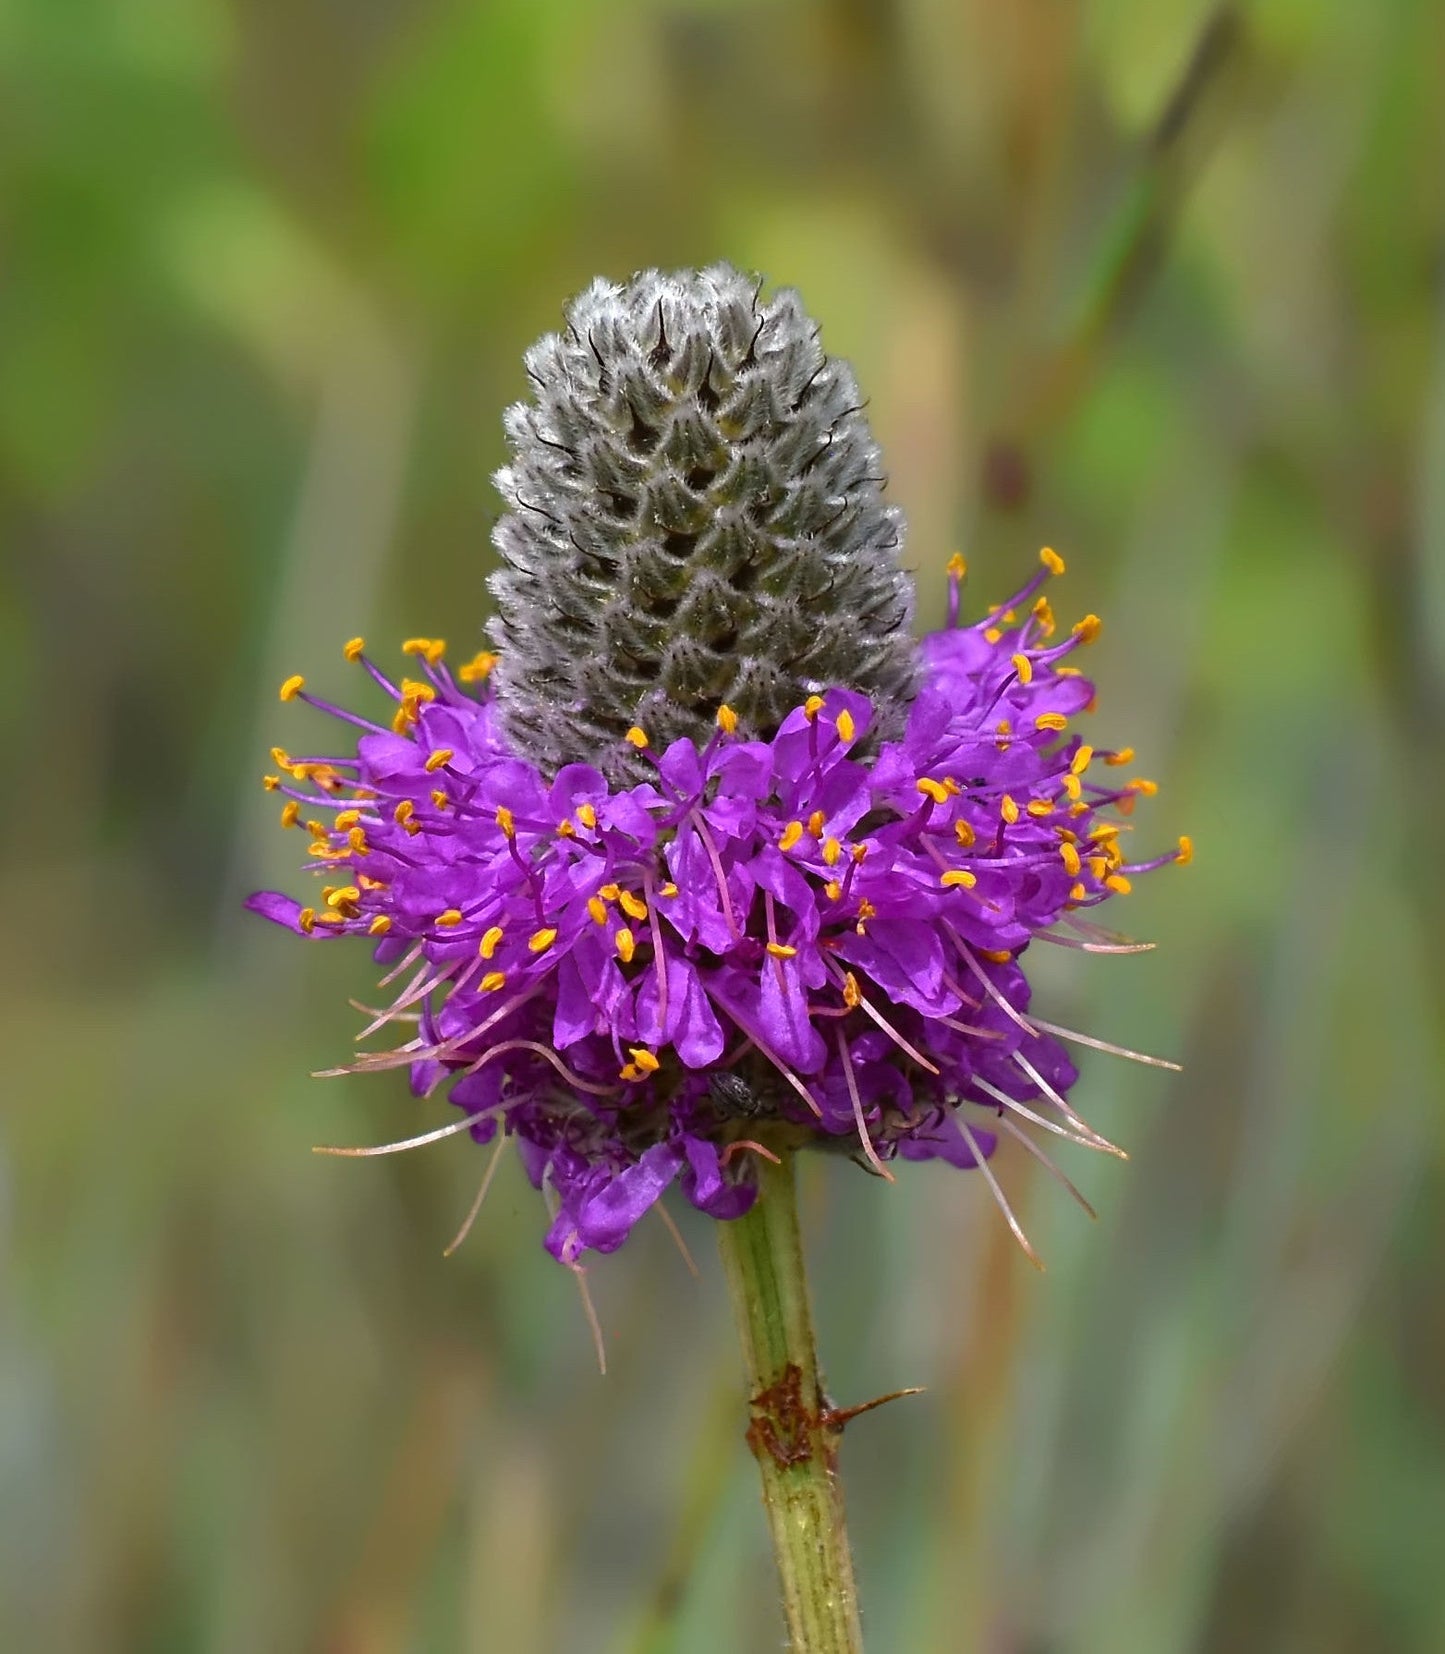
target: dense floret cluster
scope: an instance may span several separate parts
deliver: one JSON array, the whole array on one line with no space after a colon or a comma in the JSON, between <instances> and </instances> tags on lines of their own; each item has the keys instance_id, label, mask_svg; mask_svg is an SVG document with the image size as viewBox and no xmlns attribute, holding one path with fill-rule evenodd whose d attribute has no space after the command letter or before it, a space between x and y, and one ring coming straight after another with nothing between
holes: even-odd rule
<instances>
[{"instance_id":1,"label":"dense floret cluster","mask_svg":"<svg viewBox=\"0 0 1445 1654\"><path fill-rule=\"evenodd\" d=\"M562 1263L615 1249L672 1183L701 1211L731 1219L751 1205L753 1156L802 1142L847 1151L886 1176L898 1157L983 1167L1003 1131L1034 1145L1023 1123L1108 1149L1066 1101L1076 1072L1059 1039L1072 1036L1033 1015L1020 956L1040 936L1107 951L1115 945L1088 917L1139 874L1190 851L1132 863L1122 848L1134 800L1153 785L1115 777L1132 753L1092 749L1071 727L1094 693L1071 659L1099 630L1090 615L1059 639L1044 585L1063 563L1046 549L1038 572L1008 603L973 625L959 624L962 561L951 564L950 625L916 644L919 687L893 740L875 738L876 704L855 688L830 688L795 705L766 739L751 739L728 703L716 707L707 739L683 735L660 747L641 723L624 734L646 778L616 782L584 762L543 769L504 734L490 653L452 673L439 640L410 640L419 676L392 681L353 639L346 649L395 705L384 724L315 699L295 677L281 688L360 729L353 751L320 757L275 756L284 825L305 830L321 891L307 903L270 891L252 897L253 910L310 938L368 937L398 993L370 1030L402 1022L412 1035L395 1049L362 1057L354 1070L408 1066L418 1096L444 1089L466 1117L425 1136L511 1137L554 1214L546 1245Z\"/></svg>"}]
</instances>

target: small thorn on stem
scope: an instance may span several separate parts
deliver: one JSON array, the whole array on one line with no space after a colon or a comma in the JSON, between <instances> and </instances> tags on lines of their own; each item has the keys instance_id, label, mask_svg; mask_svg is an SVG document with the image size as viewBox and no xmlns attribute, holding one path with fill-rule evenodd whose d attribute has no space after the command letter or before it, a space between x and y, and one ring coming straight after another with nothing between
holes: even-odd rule
<instances>
[{"instance_id":1,"label":"small thorn on stem","mask_svg":"<svg viewBox=\"0 0 1445 1654\"><path fill-rule=\"evenodd\" d=\"M925 1392L925 1386L914 1386L896 1390L848 1408L824 1407L820 1420L826 1428L840 1433L853 1419L895 1400Z\"/></svg>"}]
</instances>

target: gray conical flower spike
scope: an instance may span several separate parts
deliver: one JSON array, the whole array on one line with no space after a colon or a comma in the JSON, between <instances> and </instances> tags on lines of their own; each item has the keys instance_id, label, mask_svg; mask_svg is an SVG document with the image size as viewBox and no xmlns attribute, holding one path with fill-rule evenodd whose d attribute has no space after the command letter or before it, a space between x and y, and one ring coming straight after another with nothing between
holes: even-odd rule
<instances>
[{"instance_id":1,"label":"gray conical flower spike","mask_svg":"<svg viewBox=\"0 0 1445 1654\"><path fill-rule=\"evenodd\" d=\"M722 263L700 271L642 272L621 286L599 279L569 305L564 332L539 339L525 357L536 400L511 406L504 421L513 459L495 478L509 508L493 533L504 567L490 580L498 611L489 632L498 647L497 706L509 742L547 772L583 760L622 780L642 773L643 761L623 737L639 725L659 752L678 736L708 739L720 703L733 708L746 735L769 738L788 711L828 685L852 687L873 696L883 731L896 730L915 685L911 582L900 567L903 518L882 499L883 467L851 369L822 352L815 326L790 288L763 298L760 282Z\"/></svg>"}]
</instances>

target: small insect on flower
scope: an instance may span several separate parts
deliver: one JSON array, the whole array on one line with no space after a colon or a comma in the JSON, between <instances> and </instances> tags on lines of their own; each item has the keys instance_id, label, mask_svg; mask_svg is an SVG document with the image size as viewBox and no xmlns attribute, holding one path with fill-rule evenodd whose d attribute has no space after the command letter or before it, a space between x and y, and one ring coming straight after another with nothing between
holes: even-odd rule
<instances>
[{"instance_id":1,"label":"small insect on flower","mask_svg":"<svg viewBox=\"0 0 1445 1654\"><path fill-rule=\"evenodd\" d=\"M1153 785L1113 776L1133 754L1086 745L1072 728L1095 696L1073 659L1100 631L1095 615L1058 630L1044 589L1065 567L1053 550L1005 604L965 625L962 558L949 562L949 625L915 643L899 512L883 500L883 468L851 371L824 353L797 296L718 267L591 286L526 357L535 398L509 409L492 644L453 673L441 639L407 640L409 676L392 679L353 638L343 651L395 705L364 716L319 701L297 674L280 693L334 715L359 738L327 758L277 761L285 826L308 818L310 871L328 883L308 905L273 891L251 897L253 910L309 938L366 937L398 993L364 1032L401 1025L410 1037L337 1073L406 1069L419 1096L445 1088L459 1118L375 1154L468 1133L479 1142L512 1140L553 1214L546 1247L564 1264L616 1248L672 1184L701 1212L736 1219L754 1201L756 1156L803 1146L840 1147L885 1176L899 1159L977 1167L1028 1250L987 1161L1007 1135L1057 1171L1026 1128L1118 1154L1067 1102L1076 1072L1062 1041L1128 1053L1035 1015L1022 958L1036 940L1104 953L1137 950L1092 921L1138 874L1193 855L1188 838L1163 857L1127 860L1121 820Z\"/></svg>"}]
</instances>

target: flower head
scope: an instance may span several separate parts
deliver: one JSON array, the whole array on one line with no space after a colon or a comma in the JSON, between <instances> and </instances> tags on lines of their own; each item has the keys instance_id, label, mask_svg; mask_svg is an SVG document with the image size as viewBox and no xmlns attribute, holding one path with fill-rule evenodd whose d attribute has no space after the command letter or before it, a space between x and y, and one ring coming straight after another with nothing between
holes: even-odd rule
<instances>
[{"instance_id":1,"label":"flower head","mask_svg":"<svg viewBox=\"0 0 1445 1654\"><path fill-rule=\"evenodd\" d=\"M281 687L361 730L352 750L326 757L275 755L283 824L304 830L321 893L306 904L271 891L250 898L253 910L308 937L366 936L400 992L372 1029L414 1018L412 1038L354 1064L357 1071L406 1066L419 1096L444 1088L464 1118L421 1140L466 1129L481 1143L505 1132L554 1211L547 1247L563 1263L614 1249L673 1182L700 1211L735 1218L753 1201L753 1156L802 1142L846 1151L886 1177L897 1158L983 1167L1003 1132L1023 1137L1023 1123L1107 1149L1066 1101L1076 1072L1058 1039L1072 1036L1033 1015L1021 956L1036 937L1110 949L1089 915L1139 874L1188 851L1132 863L1122 845L1135 799L1152 785L1117 775L1131 754L1092 748L1073 728L1094 692L1073 661L1099 627L1091 615L1058 637L1043 587L1063 566L1050 550L1032 579L1002 607L972 626L960 624L961 560L950 565L950 626L916 644L899 633L826 682L761 626L749 648L775 648L771 682L795 685L795 699L778 712L751 691L762 679L719 648L747 707L663 695L681 656L662 646L656 680L617 679L590 654L575 662L582 698L563 701L563 626L527 618L522 576L502 576L499 640L539 667L541 685L485 651L453 673L439 640L409 640L417 677L390 678L354 639L346 648L393 705L381 723L315 700L296 677ZM682 278L656 278L645 304L594 288L586 300L632 320L633 346L654 353L652 297L674 353L692 336L666 305ZM735 345L728 370L745 390L764 355L759 337ZM819 600L814 629L845 656L850 624ZM669 423L656 413L662 448L710 379L698 368ZM741 328L719 276L714 334ZM585 648L616 649L618 634L598 619ZM500 536L515 549L525 536L515 516ZM771 499L777 480L761 466L755 486ZM684 569L686 592L718 589ZM876 585L893 593L897 571L887 562ZM580 452L587 434L552 426ZM791 299L762 314L796 315Z\"/></svg>"}]
</instances>

